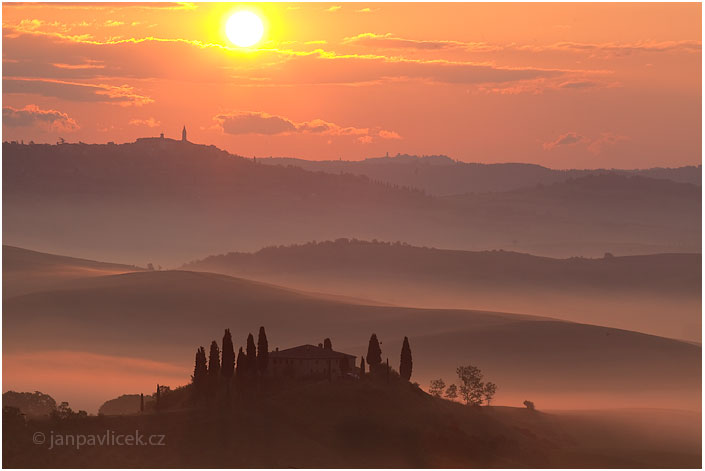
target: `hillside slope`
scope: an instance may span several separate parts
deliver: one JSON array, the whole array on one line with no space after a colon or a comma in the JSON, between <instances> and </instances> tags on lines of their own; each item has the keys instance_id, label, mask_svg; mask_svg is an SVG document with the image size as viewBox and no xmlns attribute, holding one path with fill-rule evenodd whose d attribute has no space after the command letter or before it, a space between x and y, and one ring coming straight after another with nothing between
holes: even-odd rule
<instances>
[{"instance_id":1,"label":"hillside slope","mask_svg":"<svg viewBox=\"0 0 705 471\"><path fill-rule=\"evenodd\" d=\"M155 442L164 445L121 448L106 446L83 447L79 453L68 447L48 448L31 444L31 438L36 431L49 435L56 424L34 421L27 428L4 423L3 463L9 467L98 467L357 468L398 468L649 467L698 467L700 462L699 415L673 411L605 411L556 414L501 407L474 408L430 397L407 384L378 384L363 381L291 385L284 390L262 393L257 400L237 403L229 409L173 410L122 417L97 417L68 421L60 425L62 433L99 434L108 429L117 434L134 434L136 429L146 438L156 434Z\"/></svg>"},{"instance_id":2,"label":"hillside slope","mask_svg":"<svg viewBox=\"0 0 705 471\"><path fill-rule=\"evenodd\" d=\"M480 366L490 379L500 385L498 404L519 404L528 397L545 407L653 406L667 402L693 409L700 408L700 347L688 343L616 329L493 312L372 306L332 301L260 283L215 274L180 271L156 271L115 275L75 281L71 289L37 292L5 299L3 315L4 387L20 390L37 389L71 401L93 390L105 397L152 390L154 381L143 375L138 389L133 366L94 357L104 363L101 374L117 368L110 382L86 382L78 392L61 377L75 377L76 362L58 354L49 364L42 359L41 352L82 352L120 358L137 358L176 365L188 373L196 347L222 337L224 327L231 328L236 345L242 345L248 333L266 326L270 348L316 343L330 336L336 349L358 356L365 355L370 334L375 331L382 342L383 357L396 365L403 337L409 336L414 354L414 379L424 385L437 376L452 382L456 366L469 363ZM24 355L27 337L34 341L31 359ZM134 386L134 390L117 389L121 379Z\"/></svg>"},{"instance_id":3,"label":"hillside slope","mask_svg":"<svg viewBox=\"0 0 705 471\"><path fill-rule=\"evenodd\" d=\"M207 146L157 139L118 145L39 145L3 144L3 195L4 243L61 252L92 259L108 259L142 266L149 262L165 266L230 250L257 250L263 246L348 237L403 241L416 245L474 250L507 249L556 256L597 256L608 253L700 252L700 186L642 178L639 185L629 184L634 177L607 180L609 184L583 187L580 199L572 199L559 192L531 190L530 194L488 193L441 198L426 195L420 191L372 181L364 176L307 171L300 168L261 164Z\"/></svg>"},{"instance_id":4,"label":"hillside slope","mask_svg":"<svg viewBox=\"0 0 705 471\"><path fill-rule=\"evenodd\" d=\"M701 254L663 254L592 259L575 258L557 259L506 251L475 252L415 247L407 245L341 239L336 241L267 248L253 253L234 252L209 257L183 265L186 269L219 273L249 278L311 291L324 291L409 306L478 309L508 312L520 312L627 329L671 337L699 341L701 320Z\"/></svg>"},{"instance_id":5,"label":"hillside slope","mask_svg":"<svg viewBox=\"0 0 705 471\"><path fill-rule=\"evenodd\" d=\"M3 245L2 250L3 264L2 268L3 280L3 297L9 297L36 291L59 287L63 282L81 278L85 278L138 271L144 269L134 266L101 262L38 252L17 247Z\"/></svg>"}]
</instances>

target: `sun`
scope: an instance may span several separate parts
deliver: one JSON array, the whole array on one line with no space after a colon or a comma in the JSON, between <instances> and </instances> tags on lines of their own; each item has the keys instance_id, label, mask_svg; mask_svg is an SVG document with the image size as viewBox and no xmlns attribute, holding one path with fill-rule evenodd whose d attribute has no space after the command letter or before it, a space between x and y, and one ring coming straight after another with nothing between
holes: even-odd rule
<instances>
[{"instance_id":1,"label":"sun","mask_svg":"<svg viewBox=\"0 0 705 471\"><path fill-rule=\"evenodd\" d=\"M264 27L262 21L259 16L249 11L238 11L231 16L228 20L225 28L227 36L232 43L240 47L248 47L252 46L261 40L264 32Z\"/></svg>"}]
</instances>

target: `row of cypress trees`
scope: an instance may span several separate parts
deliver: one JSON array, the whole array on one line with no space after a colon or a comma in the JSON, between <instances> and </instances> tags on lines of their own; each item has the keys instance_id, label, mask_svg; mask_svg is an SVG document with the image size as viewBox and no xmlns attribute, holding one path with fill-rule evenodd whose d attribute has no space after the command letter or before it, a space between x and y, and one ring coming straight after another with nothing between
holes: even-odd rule
<instances>
[{"instance_id":1,"label":"row of cypress trees","mask_svg":"<svg viewBox=\"0 0 705 471\"><path fill-rule=\"evenodd\" d=\"M245 351L240 347L236 358L230 329L225 329L222 344L222 352L215 340L211 343L208 358L203 346L198 348L195 357L195 364L192 382L194 389L194 397L198 399L215 393L219 384L224 383L226 387L226 393L229 397L231 384L234 376L243 385L254 381L258 375L263 375L267 368L269 357L268 343L265 329L262 325L259 330L257 346L251 333L247 336Z\"/></svg>"},{"instance_id":2,"label":"row of cypress trees","mask_svg":"<svg viewBox=\"0 0 705 471\"><path fill-rule=\"evenodd\" d=\"M219 384L224 383L226 388L226 394L230 396L230 387L234 376L243 385L251 383L266 372L269 360L268 342L264 326L259 329L258 341L256 346L252 334L248 334L244 352L241 346L236 357L230 329L225 329L222 344L222 352L215 340L211 343L208 358L205 350L202 346L197 349L192 383L194 387L194 398L198 399L215 394ZM366 362L370 372L375 373L381 370L382 362L382 350L377 336L373 333L370 338L368 346L367 357L361 357L360 376L364 375L366 371ZM400 358L399 376L409 382L412 373L413 363L408 337L404 337ZM326 338L324 348L333 349L330 340ZM387 372L389 370L387 359Z\"/></svg>"}]
</instances>

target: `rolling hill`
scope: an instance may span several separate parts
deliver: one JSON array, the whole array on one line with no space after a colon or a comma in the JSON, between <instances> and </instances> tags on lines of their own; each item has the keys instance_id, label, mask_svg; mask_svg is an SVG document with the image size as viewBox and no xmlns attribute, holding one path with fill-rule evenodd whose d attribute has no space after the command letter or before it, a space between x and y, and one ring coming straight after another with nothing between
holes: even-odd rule
<instances>
[{"instance_id":1,"label":"rolling hill","mask_svg":"<svg viewBox=\"0 0 705 471\"><path fill-rule=\"evenodd\" d=\"M637 256L557 259L503 251L474 252L417 247L401 244L340 239L335 241L266 248L253 253L234 252L184 264L185 269L219 273L283 285L303 290L336 293L406 306L478 309L509 312L519 312L607 326L696 341L700 341L701 311L701 254L661 254Z\"/></svg>"},{"instance_id":2,"label":"rolling hill","mask_svg":"<svg viewBox=\"0 0 705 471\"><path fill-rule=\"evenodd\" d=\"M3 143L3 210L5 243L95 259L108 259L127 264L177 266L184 261L233 250L256 250L265 246L352 237L363 239L401 240L414 245L470 250L506 249L553 256L600 256L606 252L625 254L700 251L701 189L695 185L635 176L603 175L510 192L434 197L417 190L376 182L365 176L308 171L292 166L267 165L227 153L211 146L156 139L118 145L27 145Z\"/></svg>"},{"instance_id":3,"label":"rolling hill","mask_svg":"<svg viewBox=\"0 0 705 471\"><path fill-rule=\"evenodd\" d=\"M375 331L382 342L383 356L396 366L403 336L409 336L414 356L413 379L425 386L437 376L452 382L456 365L471 363L480 366L488 378L500 385L497 404L518 404L529 398L543 408L588 408L677 404L682 408L700 410L700 346L635 332L522 315L482 311L375 306L340 301L224 275L186 271L144 271L68 281L61 289L34 292L4 299L3 314L3 387L15 390L40 390L70 402L76 408L96 409L106 397L150 391L155 383L175 385L187 383L196 347L222 337L223 328L230 327L237 345L263 324L267 329L270 348L319 342L329 336L337 350L364 356L370 334Z\"/></svg>"},{"instance_id":4,"label":"rolling hill","mask_svg":"<svg viewBox=\"0 0 705 471\"><path fill-rule=\"evenodd\" d=\"M50 288L59 288L63 282L76 279L138 271L143 269L135 266L100 262L37 252L21 248L3 245L2 249L3 265L3 297L9 297Z\"/></svg>"}]
</instances>

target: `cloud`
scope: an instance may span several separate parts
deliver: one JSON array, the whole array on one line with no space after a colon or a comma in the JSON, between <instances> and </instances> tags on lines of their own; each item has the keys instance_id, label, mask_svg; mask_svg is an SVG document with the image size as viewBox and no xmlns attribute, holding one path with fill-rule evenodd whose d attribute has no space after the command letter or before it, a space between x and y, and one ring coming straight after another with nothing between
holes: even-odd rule
<instances>
[{"instance_id":1,"label":"cloud","mask_svg":"<svg viewBox=\"0 0 705 471\"><path fill-rule=\"evenodd\" d=\"M378 9L372 9L368 7L367 8L363 8L355 11L358 13L369 13L374 12L380 10Z\"/></svg>"},{"instance_id":2,"label":"cloud","mask_svg":"<svg viewBox=\"0 0 705 471\"><path fill-rule=\"evenodd\" d=\"M364 33L351 37L347 37L343 39L343 43L372 47L385 48L405 48L429 50L435 50L467 47L468 43L446 40L421 40L407 39L396 37L389 33L382 35L371 33Z\"/></svg>"},{"instance_id":3,"label":"cloud","mask_svg":"<svg viewBox=\"0 0 705 471\"><path fill-rule=\"evenodd\" d=\"M390 34L363 33L352 37L345 37L342 43L371 47L393 49L409 49L432 50L463 49L470 52L482 52L515 51L534 53L552 51L561 51L607 57L624 56L636 53L665 52L675 52L700 53L702 48L700 40L662 41L645 41L630 43L590 43L562 42L546 45L514 44L492 44L481 42L466 42L450 40L425 40L402 38Z\"/></svg>"},{"instance_id":4,"label":"cloud","mask_svg":"<svg viewBox=\"0 0 705 471\"><path fill-rule=\"evenodd\" d=\"M153 118L154 117L150 117L146 119L133 119L128 122L128 124L136 126L146 126L151 128L158 127L161 123Z\"/></svg>"},{"instance_id":5,"label":"cloud","mask_svg":"<svg viewBox=\"0 0 705 471\"><path fill-rule=\"evenodd\" d=\"M586 137L575 132L569 132L559 136L556 140L544 143L542 148L549 151L558 147L578 145L584 146L590 152L597 155L601 153L604 147L613 145L621 141L629 140L628 136L619 135L609 132L604 132L595 138Z\"/></svg>"},{"instance_id":6,"label":"cloud","mask_svg":"<svg viewBox=\"0 0 705 471\"><path fill-rule=\"evenodd\" d=\"M395 132L391 131L381 130L379 132L379 137L387 139L401 139L401 136Z\"/></svg>"},{"instance_id":7,"label":"cloud","mask_svg":"<svg viewBox=\"0 0 705 471\"><path fill-rule=\"evenodd\" d=\"M580 135L575 132L569 132L559 136L556 140L544 143L542 147L546 150L551 150L557 147L562 146L567 146L576 144L583 141L585 139L584 136Z\"/></svg>"},{"instance_id":8,"label":"cloud","mask_svg":"<svg viewBox=\"0 0 705 471\"><path fill-rule=\"evenodd\" d=\"M371 142L374 137L382 139L402 139L398 133L380 128L367 128L345 127L319 119L301 122L296 122L284 117L261 112L243 111L238 111L230 113L223 113L213 117L224 133L236 135L248 134L271 135L314 134L329 136L345 136L366 137L362 142Z\"/></svg>"},{"instance_id":9,"label":"cloud","mask_svg":"<svg viewBox=\"0 0 705 471\"><path fill-rule=\"evenodd\" d=\"M71 118L65 113L54 110L42 110L37 105L29 104L24 107L19 109L8 106L2 108L2 122L3 126L13 127L36 126L51 130L73 131L79 129L79 127L75 120Z\"/></svg>"},{"instance_id":10,"label":"cloud","mask_svg":"<svg viewBox=\"0 0 705 471\"><path fill-rule=\"evenodd\" d=\"M234 59L245 56L243 52L220 45L175 39L135 38L106 42L57 36L24 31L16 35L4 35L4 77L33 77L71 80L84 79L108 82L119 78L123 80L135 79L174 78L174 70L163 66L162 62L153 60L154 57L178 57L190 66L178 70L178 79L185 82L258 86L272 86L306 84L337 84L354 85L403 80L417 80L429 83L460 84L468 85L517 83L525 81L563 77L562 82L568 80L567 74L588 75L591 71L499 66L482 62L454 61L442 59L425 60L375 54L339 54L321 49L306 51L272 48L262 48L246 56L248 60L240 62ZM384 41L392 41L405 47L426 48L450 47L454 42L413 41L383 36ZM380 39L368 35L354 40ZM103 65L103 68L82 67L87 64ZM71 67L57 67L53 64L69 64Z\"/></svg>"},{"instance_id":11,"label":"cloud","mask_svg":"<svg viewBox=\"0 0 705 471\"><path fill-rule=\"evenodd\" d=\"M5 77L3 81L3 94L29 94L59 98L71 101L86 102L101 102L118 104L122 106L140 106L154 101L150 98L139 94L131 87L127 85L117 86L112 85L69 82L49 79L9 78Z\"/></svg>"},{"instance_id":12,"label":"cloud","mask_svg":"<svg viewBox=\"0 0 705 471\"><path fill-rule=\"evenodd\" d=\"M694 40L682 40L678 41L645 41L633 43L584 43L566 42L558 43L553 46L554 49L559 49L579 51L595 51L612 53L618 55L627 55L636 52L661 52L674 51L695 52L699 53L701 50L701 42Z\"/></svg>"},{"instance_id":13,"label":"cloud","mask_svg":"<svg viewBox=\"0 0 705 471\"><path fill-rule=\"evenodd\" d=\"M105 65L97 61L87 60L86 62L78 64L72 64L56 63L50 64L54 67L61 69L75 70L88 69L104 69Z\"/></svg>"},{"instance_id":14,"label":"cloud","mask_svg":"<svg viewBox=\"0 0 705 471\"><path fill-rule=\"evenodd\" d=\"M592 140L589 144L587 148L589 151L596 155L601 153L604 147L613 145L621 141L625 141L630 140L628 136L618 135L608 132L602 132L598 138Z\"/></svg>"},{"instance_id":15,"label":"cloud","mask_svg":"<svg viewBox=\"0 0 705 471\"><path fill-rule=\"evenodd\" d=\"M578 89L593 88L600 85L599 83L594 81L588 80L576 80L574 81L568 81L558 84L558 88L567 88Z\"/></svg>"},{"instance_id":16,"label":"cloud","mask_svg":"<svg viewBox=\"0 0 705 471\"><path fill-rule=\"evenodd\" d=\"M326 9L325 11L331 12L335 12L341 10L342 6L334 5L336 6L332 6Z\"/></svg>"},{"instance_id":17,"label":"cloud","mask_svg":"<svg viewBox=\"0 0 705 471\"><path fill-rule=\"evenodd\" d=\"M238 112L229 114L222 114L215 117L225 133L237 135L242 134L250 134L273 135L295 132L297 128L295 124L287 119L282 117L269 115L265 113L249 112Z\"/></svg>"}]
</instances>

